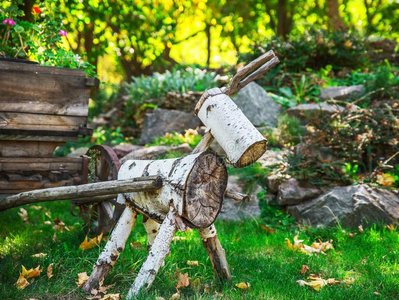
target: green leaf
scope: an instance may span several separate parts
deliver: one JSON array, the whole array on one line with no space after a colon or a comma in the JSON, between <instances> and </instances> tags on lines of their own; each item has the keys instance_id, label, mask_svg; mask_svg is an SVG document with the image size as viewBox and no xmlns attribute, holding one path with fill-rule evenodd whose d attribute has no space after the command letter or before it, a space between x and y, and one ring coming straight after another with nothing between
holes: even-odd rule
<instances>
[{"instance_id":1,"label":"green leaf","mask_svg":"<svg viewBox=\"0 0 399 300\"><path fill-rule=\"evenodd\" d=\"M21 33L25 30L24 29L22 26L18 25L17 24L14 28L14 29L17 33Z\"/></svg>"}]
</instances>

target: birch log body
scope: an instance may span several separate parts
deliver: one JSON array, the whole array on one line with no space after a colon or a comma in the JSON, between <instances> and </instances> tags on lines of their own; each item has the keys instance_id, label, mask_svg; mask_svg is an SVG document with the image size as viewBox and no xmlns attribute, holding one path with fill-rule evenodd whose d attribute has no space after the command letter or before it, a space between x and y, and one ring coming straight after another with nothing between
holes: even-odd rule
<instances>
[{"instance_id":1,"label":"birch log body","mask_svg":"<svg viewBox=\"0 0 399 300\"><path fill-rule=\"evenodd\" d=\"M265 153L266 149L267 141L246 117L243 113L231 99L231 98L224 94L219 94L205 100L200 107L198 112L198 116L203 123L210 129L214 137L226 153L229 161L234 167L244 167L256 161Z\"/></svg>"},{"instance_id":2,"label":"birch log body","mask_svg":"<svg viewBox=\"0 0 399 300\"><path fill-rule=\"evenodd\" d=\"M125 179L142 176L158 175L163 178L164 186L160 189L155 191L126 193L124 194L127 204L150 218L159 222L163 221L169 210L170 202L172 202L177 211L178 215L185 221L188 226L195 228L204 228L210 226L215 220L221 209L224 194L226 189L228 176L226 167L221 157L210 151L193 154L181 158L161 160L130 160L125 162L121 167L118 176L119 179Z\"/></svg>"}]
</instances>

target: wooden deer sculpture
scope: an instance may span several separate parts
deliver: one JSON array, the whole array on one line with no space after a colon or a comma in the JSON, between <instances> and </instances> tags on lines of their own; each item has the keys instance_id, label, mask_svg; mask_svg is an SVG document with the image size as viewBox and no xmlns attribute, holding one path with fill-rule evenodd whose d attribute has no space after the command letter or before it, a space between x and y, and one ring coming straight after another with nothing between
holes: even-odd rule
<instances>
[{"instance_id":1,"label":"wooden deer sculpture","mask_svg":"<svg viewBox=\"0 0 399 300\"><path fill-rule=\"evenodd\" d=\"M143 288L149 288L170 250L170 244L177 229L183 231L189 228L198 229L204 246L208 253L216 276L222 280L230 280L231 277L224 250L219 241L214 223L221 209L224 195L226 191L228 175L224 161L214 153L206 150L215 138L226 153L228 162L237 167L244 167L258 160L266 150L266 140L258 131L229 97L234 93L262 75L279 62L273 51L269 51L239 70L225 89L214 88L204 93L195 108L195 113L207 127L204 137L190 155L181 158L161 160L128 160L124 162L118 174L118 179L123 180L145 176L161 176L164 184L162 188L153 191L125 193L118 195L118 202L126 205L124 212L117 223L84 288L88 292L97 287L105 278L121 253L132 230L138 213L144 214L144 224L148 237L149 254L128 293L127 299L136 297Z\"/></svg>"}]
</instances>

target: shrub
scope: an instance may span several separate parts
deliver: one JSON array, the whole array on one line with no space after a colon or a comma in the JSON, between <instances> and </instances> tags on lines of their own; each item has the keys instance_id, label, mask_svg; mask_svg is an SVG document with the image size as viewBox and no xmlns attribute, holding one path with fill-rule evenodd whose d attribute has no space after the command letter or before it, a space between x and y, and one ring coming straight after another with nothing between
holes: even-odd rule
<instances>
[{"instance_id":1,"label":"shrub","mask_svg":"<svg viewBox=\"0 0 399 300\"><path fill-rule=\"evenodd\" d=\"M277 128L273 128L267 129L262 134L267 138L269 147L277 147L290 146L295 145L300 142L301 137L305 134L305 129L300 123L299 119L295 117L291 117L286 114L284 114L278 117L278 124Z\"/></svg>"},{"instance_id":2,"label":"shrub","mask_svg":"<svg viewBox=\"0 0 399 300\"><path fill-rule=\"evenodd\" d=\"M275 37L260 44L253 45L252 52L239 55L239 61L243 61L247 62L252 60L271 49L275 51L280 60L280 64L269 73L268 77L273 78L278 71L281 70L292 72L299 72L308 68L317 69L331 65L334 70L339 70L344 67L348 67L356 69L366 66L368 62L366 55L366 40L362 38L354 31L329 31L313 29L300 36L290 36L287 41Z\"/></svg>"}]
</instances>

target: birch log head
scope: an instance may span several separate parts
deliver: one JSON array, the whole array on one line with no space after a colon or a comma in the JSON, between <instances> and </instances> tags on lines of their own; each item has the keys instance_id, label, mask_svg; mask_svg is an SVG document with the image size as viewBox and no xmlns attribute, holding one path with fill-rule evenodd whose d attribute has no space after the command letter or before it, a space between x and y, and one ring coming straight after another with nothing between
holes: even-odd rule
<instances>
[{"instance_id":1,"label":"birch log head","mask_svg":"<svg viewBox=\"0 0 399 300\"><path fill-rule=\"evenodd\" d=\"M157 175L163 177L164 181L164 185L160 190L148 192L129 193L123 194L127 204L150 218L154 219L158 222L162 222L169 211L170 202L172 202L178 214L189 227L198 228L204 228L213 224L221 209L223 198L227 185L227 180L228 176L226 167L221 157L211 151L201 152L202 153L192 154L182 158L161 160L128 160L122 165L118 175L118 179L124 179L143 176Z\"/></svg>"},{"instance_id":2,"label":"birch log head","mask_svg":"<svg viewBox=\"0 0 399 300\"><path fill-rule=\"evenodd\" d=\"M210 129L211 133L226 153L229 161L234 167L245 167L258 160L266 152L267 141L246 117L243 113L232 100L231 98L224 94L219 94L209 97L201 103L197 114L203 123Z\"/></svg>"}]
</instances>

